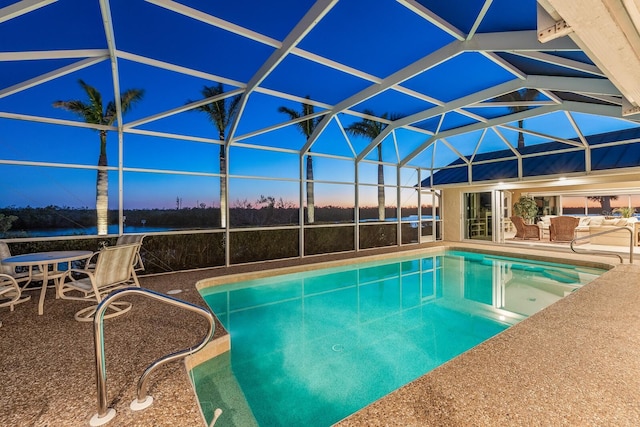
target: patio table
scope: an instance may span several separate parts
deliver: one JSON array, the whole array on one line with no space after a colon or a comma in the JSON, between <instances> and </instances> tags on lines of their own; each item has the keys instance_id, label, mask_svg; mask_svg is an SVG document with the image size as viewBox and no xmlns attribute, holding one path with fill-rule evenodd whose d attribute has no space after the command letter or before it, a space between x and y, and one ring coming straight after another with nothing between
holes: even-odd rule
<instances>
[{"instance_id":1,"label":"patio table","mask_svg":"<svg viewBox=\"0 0 640 427\"><path fill-rule=\"evenodd\" d=\"M16 266L22 266L29 267L38 266L42 273L42 285L38 307L38 314L43 315L44 301L46 293L48 281L57 278L61 277L61 272L54 270L50 275L49 268L50 264L54 266L60 263L67 263L67 269L72 261L87 259L93 255L93 251L49 251L18 255L2 259L1 263L5 265ZM59 289L56 285L56 297L57 299Z\"/></svg>"}]
</instances>

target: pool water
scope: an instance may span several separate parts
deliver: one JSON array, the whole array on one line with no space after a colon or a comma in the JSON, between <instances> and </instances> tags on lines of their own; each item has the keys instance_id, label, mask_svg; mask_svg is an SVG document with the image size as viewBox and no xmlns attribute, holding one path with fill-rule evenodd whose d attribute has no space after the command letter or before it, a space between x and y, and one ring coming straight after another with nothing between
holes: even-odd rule
<instances>
[{"instance_id":1,"label":"pool water","mask_svg":"<svg viewBox=\"0 0 640 427\"><path fill-rule=\"evenodd\" d=\"M231 335L231 352L196 367L191 373L206 420L211 422L215 408L224 410L215 426L329 426L500 332L594 279L605 270L456 251L448 251L410 259L403 258L324 269L212 287L202 291L204 298Z\"/></svg>"}]
</instances>

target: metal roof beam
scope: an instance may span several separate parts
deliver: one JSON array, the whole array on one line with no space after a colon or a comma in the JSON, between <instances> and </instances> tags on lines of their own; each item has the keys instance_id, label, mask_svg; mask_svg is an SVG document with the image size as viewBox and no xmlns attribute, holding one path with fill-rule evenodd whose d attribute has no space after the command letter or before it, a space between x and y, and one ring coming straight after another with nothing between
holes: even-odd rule
<instances>
[{"instance_id":1,"label":"metal roof beam","mask_svg":"<svg viewBox=\"0 0 640 427\"><path fill-rule=\"evenodd\" d=\"M23 0L18 2L0 9L0 23L7 21L43 7L48 5L57 1L58 0Z\"/></svg>"},{"instance_id":2,"label":"metal roof beam","mask_svg":"<svg viewBox=\"0 0 640 427\"><path fill-rule=\"evenodd\" d=\"M481 33L477 34L470 40L464 41L464 51L499 51L503 52L528 51L577 51L581 49L569 38L561 38L543 44L538 41L538 35L536 30L529 30L527 31L519 31L488 33Z\"/></svg>"},{"instance_id":3,"label":"metal roof beam","mask_svg":"<svg viewBox=\"0 0 640 427\"><path fill-rule=\"evenodd\" d=\"M486 15L493 1L494 0L485 0L484 4L477 17L466 38L468 40L472 38L475 34L479 26Z\"/></svg>"},{"instance_id":4,"label":"metal roof beam","mask_svg":"<svg viewBox=\"0 0 640 427\"><path fill-rule=\"evenodd\" d=\"M116 50L116 54L119 58L128 60L158 68L191 76L207 80L218 82L229 85L242 88L246 87L245 83L235 80L229 79L216 75L192 69L185 67L162 61L139 55L120 50Z\"/></svg>"},{"instance_id":5,"label":"metal roof beam","mask_svg":"<svg viewBox=\"0 0 640 427\"><path fill-rule=\"evenodd\" d=\"M39 60L58 59L72 59L79 58L102 57L110 55L108 49L85 49L83 50L61 50L39 51L9 52L0 52L0 62L13 61Z\"/></svg>"},{"instance_id":6,"label":"metal roof beam","mask_svg":"<svg viewBox=\"0 0 640 427\"><path fill-rule=\"evenodd\" d=\"M450 112L474 103L483 101L507 93L515 91L522 87L523 81L518 79L514 79L505 83L492 87L441 105L414 114L397 120L393 122L383 130L379 136L370 142L358 156L358 160L362 159L384 139L392 130L412 124L423 120Z\"/></svg>"},{"instance_id":7,"label":"metal roof beam","mask_svg":"<svg viewBox=\"0 0 640 427\"><path fill-rule=\"evenodd\" d=\"M603 116L620 119L631 122L638 123L636 120L631 120L628 118L623 116L619 106L612 105L594 104L570 101L565 101L562 105L562 109L566 111Z\"/></svg>"},{"instance_id":8,"label":"metal roof beam","mask_svg":"<svg viewBox=\"0 0 640 427\"><path fill-rule=\"evenodd\" d=\"M166 117L184 112L198 107L240 94L245 90L241 89L236 89L231 91L190 103L173 109L158 113L154 115L142 118L126 124L124 127L128 129L147 123L161 119Z\"/></svg>"},{"instance_id":9,"label":"metal roof beam","mask_svg":"<svg viewBox=\"0 0 640 427\"><path fill-rule=\"evenodd\" d=\"M262 65L249 81L239 103L238 113L231 124L227 139L227 143L233 140L239 121L243 114L248 98L256 87L276 68L299 42L308 34L337 3L338 0L318 0L300 20L287 36L279 49L272 53L268 59Z\"/></svg>"},{"instance_id":10,"label":"metal roof beam","mask_svg":"<svg viewBox=\"0 0 640 427\"><path fill-rule=\"evenodd\" d=\"M498 125L498 127L521 133L539 137L559 142L573 146L579 147L583 148L584 147L582 143L562 138L557 137L547 134L513 126L506 124Z\"/></svg>"},{"instance_id":11,"label":"metal roof beam","mask_svg":"<svg viewBox=\"0 0 640 427\"><path fill-rule=\"evenodd\" d=\"M520 79L524 80L526 78L526 74L509 62L502 58L494 52L489 52L481 51L480 53L487 58L505 70L509 72Z\"/></svg>"},{"instance_id":12,"label":"metal roof beam","mask_svg":"<svg viewBox=\"0 0 640 427\"><path fill-rule=\"evenodd\" d=\"M0 91L0 99L16 93L30 88L76 71L93 65L108 59L108 56L98 57L88 58L71 64L33 78L6 88Z\"/></svg>"},{"instance_id":13,"label":"metal roof beam","mask_svg":"<svg viewBox=\"0 0 640 427\"><path fill-rule=\"evenodd\" d=\"M415 149L401 161L400 166L406 165L410 160L418 155L434 141L440 139L471 132L488 127L500 125L514 121L527 119L527 118L553 112L562 109L561 105L552 105L529 110L505 116L503 116L492 119L485 123L476 123L448 130L437 134L430 138Z\"/></svg>"},{"instance_id":14,"label":"metal roof beam","mask_svg":"<svg viewBox=\"0 0 640 427\"><path fill-rule=\"evenodd\" d=\"M609 80L593 78L567 77L531 75L527 77L524 87L536 89L542 89L555 91L574 92L586 93L602 95L620 96L620 92Z\"/></svg>"},{"instance_id":15,"label":"metal roof beam","mask_svg":"<svg viewBox=\"0 0 640 427\"><path fill-rule=\"evenodd\" d=\"M181 4L171 0L145 0L148 2L207 24L277 49L281 49L283 43L275 39L232 23L190 7ZM289 53L329 67L373 82L380 82L380 78L348 66L293 46Z\"/></svg>"},{"instance_id":16,"label":"metal roof beam","mask_svg":"<svg viewBox=\"0 0 640 427\"><path fill-rule=\"evenodd\" d=\"M122 111L119 76L115 42L115 35L112 22L109 0L99 0L105 35L109 52L113 82L114 98L114 102L116 109L116 113L118 128L122 130Z\"/></svg>"},{"instance_id":17,"label":"metal roof beam","mask_svg":"<svg viewBox=\"0 0 640 427\"><path fill-rule=\"evenodd\" d=\"M352 96L335 105L332 109L331 113L327 116L319 123L314 132L302 149L302 153L307 152L327 125L333 116L340 112L349 108L386 90L387 89L429 69L457 55L461 52L460 47L460 42L455 41L428 55L391 75L378 84L372 85Z\"/></svg>"},{"instance_id":18,"label":"metal roof beam","mask_svg":"<svg viewBox=\"0 0 640 427\"><path fill-rule=\"evenodd\" d=\"M585 73L595 75L599 77L606 77L605 75L597 66L566 58L542 52L533 52L529 51L525 52L519 51L511 52L511 53L526 58L535 60Z\"/></svg>"},{"instance_id":19,"label":"metal roof beam","mask_svg":"<svg viewBox=\"0 0 640 427\"><path fill-rule=\"evenodd\" d=\"M146 0L147 2L199 21L247 38L272 47L277 48L281 48L281 43L277 40L248 29L195 9L176 2L171 0Z\"/></svg>"},{"instance_id":20,"label":"metal roof beam","mask_svg":"<svg viewBox=\"0 0 640 427\"><path fill-rule=\"evenodd\" d=\"M466 37L464 33L457 28L434 13L415 0L396 0L402 5L450 35L460 41L465 40Z\"/></svg>"}]
</instances>

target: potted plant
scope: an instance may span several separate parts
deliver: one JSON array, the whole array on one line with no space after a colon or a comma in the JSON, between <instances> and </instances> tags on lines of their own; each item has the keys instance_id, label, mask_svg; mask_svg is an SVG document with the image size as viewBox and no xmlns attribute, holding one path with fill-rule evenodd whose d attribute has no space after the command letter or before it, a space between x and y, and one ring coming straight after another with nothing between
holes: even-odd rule
<instances>
[{"instance_id":1,"label":"potted plant","mask_svg":"<svg viewBox=\"0 0 640 427\"><path fill-rule=\"evenodd\" d=\"M617 208L612 211L614 213L620 213L620 215L624 218L630 218L635 214L635 210L634 208L626 207L619 207L621 208Z\"/></svg>"},{"instance_id":2,"label":"potted plant","mask_svg":"<svg viewBox=\"0 0 640 427\"><path fill-rule=\"evenodd\" d=\"M527 196L521 196L518 200L513 206L514 213L518 216L523 218L527 224L531 224L536 216L538 212L538 207L533 197Z\"/></svg>"}]
</instances>

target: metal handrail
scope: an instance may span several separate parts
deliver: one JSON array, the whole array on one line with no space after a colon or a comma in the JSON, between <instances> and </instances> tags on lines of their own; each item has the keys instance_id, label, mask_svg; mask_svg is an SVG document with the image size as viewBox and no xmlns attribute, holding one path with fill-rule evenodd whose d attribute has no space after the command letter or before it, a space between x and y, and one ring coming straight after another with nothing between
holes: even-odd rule
<instances>
[{"instance_id":1,"label":"metal handrail","mask_svg":"<svg viewBox=\"0 0 640 427\"><path fill-rule=\"evenodd\" d=\"M606 230L600 232L577 238L575 238L571 241L570 246L571 250L575 253L582 254L592 253L594 252L602 255L611 256L617 256L622 264L624 262L623 258L618 254L610 252L602 251L587 251L579 252L575 250L574 246L574 242L591 238L592 237L608 234L624 229L630 232L629 259L630 264L634 263L633 262L634 246L634 231L627 227L615 227L614 229Z\"/></svg>"},{"instance_id":2,"label":"metal handrail","mask_svg":"<svg viewBox=\"0 0 640 427\"><path fill-rule=\"evenodd\" d=\"M98 412L91 420L90 425L97 426L105 424L115 416L115 410L107 408L106 371L104 352L103 326L104 314L109 305L124 296L131 294L138 294L198 313L207 319L209 323L208 331L205 338L198 345L163 356L150 364L145 370L138 381L137 390L137 399L131 403L131 409L136 410L144 409L150 405L154 399L146 394L148 378L153 371L160 366L171 361L188 356L202 349L210 340L214 334L215 326L213 315L207 310L198 306L148 289L136 287L127 287L113 292L103 299L97 307L94 319L94 336L97 388Z\"/></svg>"}]
</instances>

